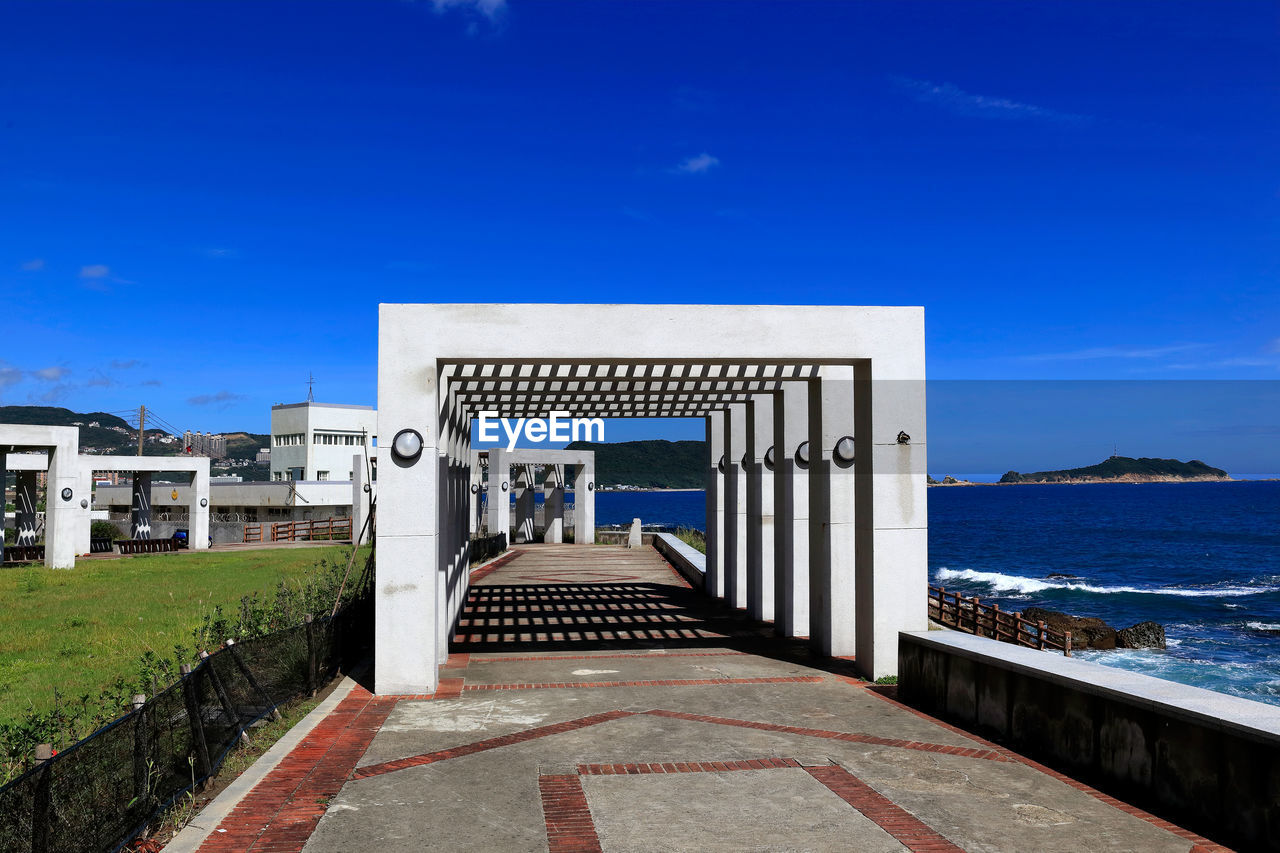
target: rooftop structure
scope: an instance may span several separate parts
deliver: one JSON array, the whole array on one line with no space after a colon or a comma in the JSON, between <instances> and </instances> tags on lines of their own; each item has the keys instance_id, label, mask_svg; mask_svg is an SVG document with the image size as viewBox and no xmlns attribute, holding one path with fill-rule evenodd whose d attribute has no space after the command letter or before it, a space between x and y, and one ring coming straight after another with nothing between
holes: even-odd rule
<instances>
[{"instance_id":1,"label":"rooftop structure","mask_svg":"<svg viewBox=\"0 0 1280 853\"><path fill-rule=\"evenodd\" d=\"M371 453L376 443L377 411L369 406L309 402L275 405L271 411L271 446L269 455L271 480L349 481L353 478L352 459L354 453Z\"/></svg>"}]
</instances>

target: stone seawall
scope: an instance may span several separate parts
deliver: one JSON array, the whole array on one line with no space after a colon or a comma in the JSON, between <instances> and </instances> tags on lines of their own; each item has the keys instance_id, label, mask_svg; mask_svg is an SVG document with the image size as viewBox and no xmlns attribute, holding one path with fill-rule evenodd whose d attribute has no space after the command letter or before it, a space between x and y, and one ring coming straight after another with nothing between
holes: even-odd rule
<instances>
[{"instance_id":1,"label":"stone seawall","mask_svg":"<svg viewBox=\"0 0 1280 853\"><path fill-rule=\"evenodd\" d=\"M927 712L947 717L1136 804L1166 815L1213 838L1248 848L1280 849L1280 707L1274 706L953 631L902 632L899 647L899 697L905 702Z\"/></svg>"}]
</instances>

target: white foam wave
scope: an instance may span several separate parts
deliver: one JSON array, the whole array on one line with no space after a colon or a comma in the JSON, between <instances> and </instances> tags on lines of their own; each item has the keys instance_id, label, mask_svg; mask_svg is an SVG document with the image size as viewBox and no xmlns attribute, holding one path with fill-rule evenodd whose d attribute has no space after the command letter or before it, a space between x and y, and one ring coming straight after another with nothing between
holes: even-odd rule
<instances>
[{"instance_id":1,"label":"white foam wave","mask_svg":"<svg viewBox=\"0 0 1280 853\"><path fill-rule=\"evenodd\" d=\"M988 584L994 591L1026 594L1055 589L1072 590L1100 594L1128 593L1177 596L1184 597L1234 597L1255 595L1280 590L1277 586L1254 587L1230 586L1202 588L1111 586L1102 586L1077 581L1036 579L994 572L985 572L968 569L960 570L941 568L934 574L939 582L956 580Z\"/></svg>"},{"instance_id":2,"label":"white foam wave","mask_svg":"<svg viewBox=\"0 0 1280 853\"><path fill-rule=\"evenodd\" d=\"M1280 631L1280 623L1268 623L1253 621L1245 623L1246 627L1253 630L1271 632Z\"/></svg>"}]
</instances>

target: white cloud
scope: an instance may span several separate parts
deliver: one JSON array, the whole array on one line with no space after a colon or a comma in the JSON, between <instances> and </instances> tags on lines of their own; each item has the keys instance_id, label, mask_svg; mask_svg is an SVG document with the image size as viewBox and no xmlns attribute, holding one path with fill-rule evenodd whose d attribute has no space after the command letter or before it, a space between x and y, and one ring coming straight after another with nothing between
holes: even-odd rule
<instances>
[{"instance_id":1,"label":"white cloud","mask_svg":"<svg viewBox=\"0 0 1280 853\"><path fill-rule=\"evenodd\" d=\"M80 273L80 277L84 279L100 279L105 278L110 275L110 268L106 265L98 264L82 266Z\"/></svg>"},{"instance_id":2,"label":"white cloud","mask_svg":"<svg viewBox=\"0 0 1280 853\"><path fill-rule=\"evenodd\" d=\"M51 366L30 371L31 376L41 381L52 382L59 381L72 372L68 368L60 366Z\"/></svg>"},{"instance_id":3,"label":"white cloud","mask_svg":"<svg viewBox=\"0 0 1280 853\"><path fill-rule=\"evenodd\" d=\"M493 22L502 15L506 8L506 0L432 0L432 6L439 15L451 9L476 12Z\"/></svg>"},{"instance_id":4,"label":"white cloud","mask_svg":"<svg viewBox=\"0 0 1280 853\"><path fill-rule=\"evenodd\" d=\"M224 406L232 402L239 400L244 399L246 395L236 394L225 389L214 394L199 395L186 399L189 404L202 406L206 405L217 404Z\"/></svg>"},{"instance_id":5,"label":"white cloud","mask_svg":"<svg viewBox=\"0 0 1280 853\"><path fill-rule=\"evenodd\" d=\"M688 174L703 174L720 164L720 159L706 152L694 156L688 157L672 170L677 173Z\"/></svg>"},{"instance_id":6,"label":"white cloud","mask_svg":"<svg viewBox=\"0 0 1280 853\"><path fill-rule=\"evenodd\" d=\"M121 360L117 359L110 362L110 368L120 370L131 369L142 365L142 362L136 359Z\"/></svg>"},{"instance_id":7,"label":"white cloud","mask_svg":"<svg viewBox=\"0 0 1280 853\"><path fill-rule=\"evenodd\" d=\"M911 93L918 102L934 104L960 115L998 119L1039 120L1065 124L1080 124L1092 121L1090 116L1060 111L1002 97L969 93L950 83L939 83L902 77L892 77L893 81Z\"/></svg>"},{"instance_id":8,"label":"white cloud","mask_svg":"<svg viewBox=\"0 0 1280 853\"><path fill-rule=\"evenodd\" d=\"M45 261L39 257L25 262L21 264L21 269L25 271L39 271L43 269L45 265Z\"/></svg>"},{"instance_id":9,"label":"white cloud","mask_svg":"<svg viewBox=\"0 0 1280 853\"><path fill-rule=\"evenodd\" d=\"M24 371L5 362L0 361L0 390L4 389L22 382Z\"/></svg>"}]
</instances>

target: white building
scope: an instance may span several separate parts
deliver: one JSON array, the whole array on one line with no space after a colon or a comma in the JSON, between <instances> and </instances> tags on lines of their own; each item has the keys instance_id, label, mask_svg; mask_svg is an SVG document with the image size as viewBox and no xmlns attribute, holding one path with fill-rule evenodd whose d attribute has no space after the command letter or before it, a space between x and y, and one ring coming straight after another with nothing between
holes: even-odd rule
<instances>
[{"instance_id":1,"label":"white building","mask_svg":"<svg viewBox=\"0 0 1280 853\"><path fill-rule=\"evenodd\" d=\"M354 454L368 452L371 457L376 441L377 411L372 407L355 405L304 403L273 405L271 416L270 472L272 481L350 481L353 475L352 462Z\"/></svg>"}]
</instances>

